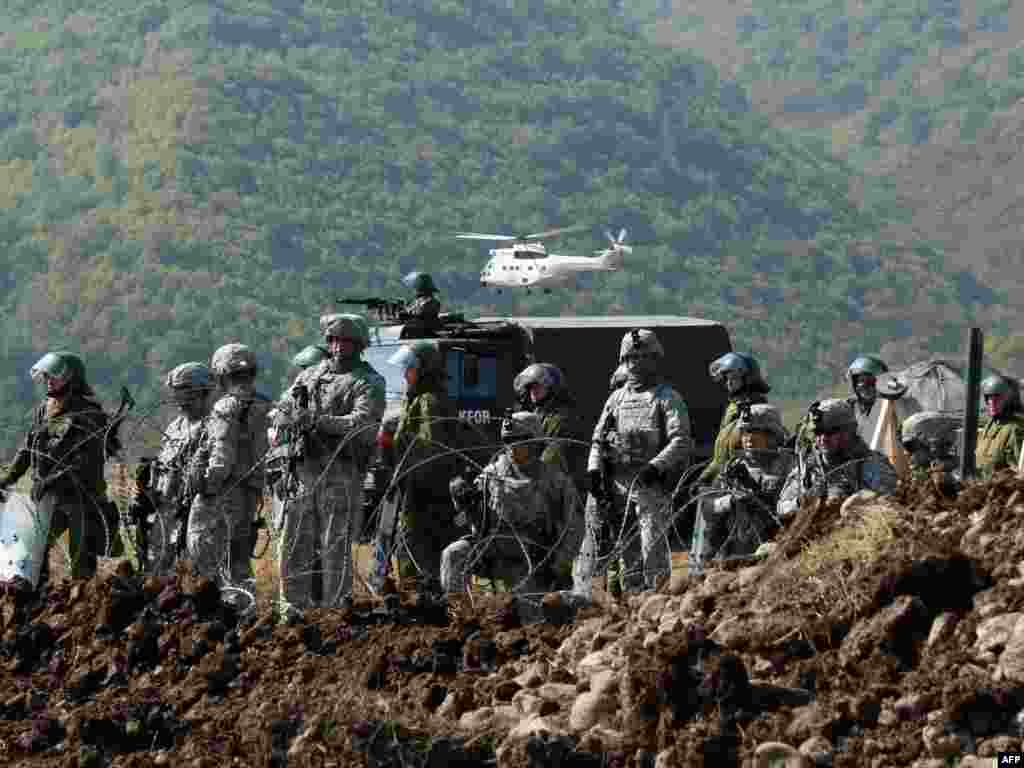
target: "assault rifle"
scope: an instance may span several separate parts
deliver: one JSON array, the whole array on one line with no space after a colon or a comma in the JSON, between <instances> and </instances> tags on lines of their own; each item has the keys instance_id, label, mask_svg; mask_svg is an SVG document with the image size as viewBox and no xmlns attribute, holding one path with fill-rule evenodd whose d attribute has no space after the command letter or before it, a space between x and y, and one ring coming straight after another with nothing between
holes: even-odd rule
<instances>
[{"instance_id":1,"label":"assault rifle","mask_svg":"<svg viewBox=\"0 0 1024 768\"><path fill-rule=\"evenodd\" d=\"M336 301L340 304L360 305L366 307L368 311L375 312L380 320L401 320L405 309L405 302L397 299L388 299L377 297L360 298L342 297Z\"/></svg>"}]
</instances>

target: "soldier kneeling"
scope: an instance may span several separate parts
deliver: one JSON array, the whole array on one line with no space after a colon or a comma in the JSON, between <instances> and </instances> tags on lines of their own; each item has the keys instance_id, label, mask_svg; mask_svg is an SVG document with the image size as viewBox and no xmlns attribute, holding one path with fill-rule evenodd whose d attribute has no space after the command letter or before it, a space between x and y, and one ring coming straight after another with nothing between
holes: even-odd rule
<instances>
[{"instance_id":1,"label":"soldier kneeling","mask_svg":"<svg viewBox=\"0 0 1024 768\"><path fill-rule=\"evenodd\" d=\"M716 493L708 494L701 502L695 527L689 569L691 574L699 574L708 559L751 555L776 532L780 524L775 512L778 497L785 479L791 470L794 458L791 453L780 450L788 438L776 408L766 404L754 404L741 408L737 426L741 450L723 468L715 486Z\"/></svg>"},{"instance_id":2,"label":"soldier kneeling","mask_svg":"<svg viewBox=\"0 0 1024 768\"><path fill-rule=\"evenodd\" d=\"M903 422L901 433L901 442L909 457L911 477L916 480L928 480L939 493L946 496L954 496L960 491L961 483L955 447L958 430L962 427L962 420L958 417L933 411L924 411L912 415Z\"/></svg>"},{"instance_id":3,"label":"soldier kneeling","mask_svg":"<svg viewBox=\"0 0 1024 768\"><path fill-rule=\"evenodd\" d=\"M467 500L477 496L481 513L473 522L474 532L445 547L442 554L440 577L445 592L467 592L469 575L477 573L500 579L514 592L539 594L548 591L560 561L572 558L571 544L565 535L578 511L579 497L571 481L558 465L540 461L545 444L539 419L535 414L520 411L504 420L500 435L506 447L481 473L474 482L476 494L453 481L453 495L459 515L456 521L468 525Z\"/></svg>"}]
</instances>

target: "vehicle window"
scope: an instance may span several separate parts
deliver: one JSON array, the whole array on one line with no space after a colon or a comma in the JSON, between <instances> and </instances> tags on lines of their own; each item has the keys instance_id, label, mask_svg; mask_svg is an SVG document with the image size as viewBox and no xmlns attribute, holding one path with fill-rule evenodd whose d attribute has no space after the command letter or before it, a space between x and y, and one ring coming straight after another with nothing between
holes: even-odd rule
<instances>
[{"instance_id":1,"label":"vehicle window","mask_svg":"<svg viewBox=\"0 0 1024 768\"><path fill-rule=\"evenodd\" d=\"M449 396L455 399L494 399L497 394L497 357L492 354L479 354L457 350L450 350L447 359Z\"/></svg>"},{"instance_id":2,"label":"vehicle window","mask_svg":"<svg viewBox=\"0 0 1024 768\"><path fill-rule=\"evenodd\" d=\"M385 379L385 392L387 400L399 400L404 397L406 385L403 374L400 368L387 362L398 347L391 345L386 346L368 347L364 352L363 358Z\"/></svg>"}]
</instances>

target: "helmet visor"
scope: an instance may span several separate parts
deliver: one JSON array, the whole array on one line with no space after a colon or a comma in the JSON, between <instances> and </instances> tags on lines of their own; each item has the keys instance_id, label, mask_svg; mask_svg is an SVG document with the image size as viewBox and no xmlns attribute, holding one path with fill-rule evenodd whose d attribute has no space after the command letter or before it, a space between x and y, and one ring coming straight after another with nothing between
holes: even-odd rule
<instances>
[{"instance_id":1,"label":"helmet visor","mask_svg":"<svg viewBox=\"0 0 1024 768\"><path fill-rule=\"evenodd\" d=\"M46 353L30 370L30 377L37 383L43 383L50 379L53 379L60 383L66 382L70 377L71 373L70 366L59 356L53 353Z\"/></svg>"},{"instance_id":2,"label":"helmet visor","mask_svg":"<svg viewBox=\"0 0 1024 768\"><path fill-rule=\"evenodd\" d=\"M395 366L401 369L403 373L408 370L414 368L418 368L420 363L417 355L409 347L403 346L396 351L387 361L388 364Z\"/></svg>"}]
</instances>

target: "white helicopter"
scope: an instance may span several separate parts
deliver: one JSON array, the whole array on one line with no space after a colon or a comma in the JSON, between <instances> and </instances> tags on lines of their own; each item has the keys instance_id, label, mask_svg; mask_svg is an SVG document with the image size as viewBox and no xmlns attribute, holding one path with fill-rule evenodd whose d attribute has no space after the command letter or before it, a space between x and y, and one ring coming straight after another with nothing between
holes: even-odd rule
<instances>
[{"instance_id":1,"label":"white helicopter","mask_svg":"<svg viewBox=\"0 0 1024 768\"><path fill-rule=\"evenodd\" d=\"M632 248L624 243L627 232L623 227L616 239L609 231L605 232L611 246L595 252L595 256L571 256L548 253L541 240L587 228L580 225L520 236L464 232L455 234L455 238L500 241L511 241L511 246L489 249L491 257L480 274L481 287L494 287L500 292L502 288L542 288L548 294L553 286L566 284L580 272L615 271L623 265L622 255L632 253Z\"/></svg>"}]
</instances>

